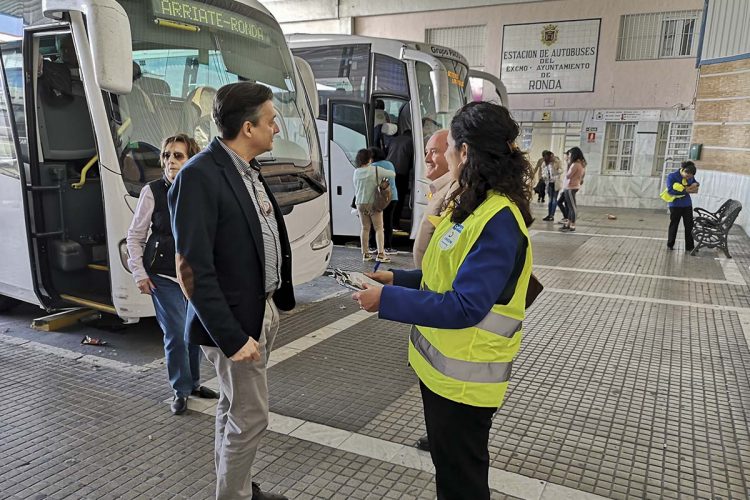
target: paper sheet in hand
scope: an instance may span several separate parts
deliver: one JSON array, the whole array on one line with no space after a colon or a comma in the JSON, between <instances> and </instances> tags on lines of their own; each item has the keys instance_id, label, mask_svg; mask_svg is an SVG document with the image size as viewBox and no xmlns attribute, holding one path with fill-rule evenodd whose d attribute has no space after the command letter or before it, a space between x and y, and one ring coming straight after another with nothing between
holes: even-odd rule
<instances>
[{"instance_id":1,"label":"paper sheet in hand","mask_svg":"<svg viewBox=\"0 0 750 500\"><path fill-rule=\"evenodd\" d=\"M364 275L363 273L354 271L345 271L338 269L334 269L333 276L339 284L353 290L359 291L364 289L363 283L372 286L382 287L382 284Z\"/></svg>"}]
</instances>

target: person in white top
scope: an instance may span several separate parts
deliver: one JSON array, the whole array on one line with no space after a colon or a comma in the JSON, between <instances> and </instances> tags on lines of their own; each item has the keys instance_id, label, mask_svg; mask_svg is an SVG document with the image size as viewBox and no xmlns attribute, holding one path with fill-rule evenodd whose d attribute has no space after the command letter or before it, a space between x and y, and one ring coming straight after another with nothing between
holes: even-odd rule
<instances>
[{"instance_id":1,"label":"person in white top","mask_svg":"<svg viewBox=\"0 0 750 500\"><path fill-rule=\"evenodd\" d=\"M185 412L187 408L187 399L191 395L207 398L219 398L216 392L200 385L200 347L189 345L185 337L185 319L187 302L176 279L175 258L175 244L171 228L170 215L167 200L167 193L178 172L190 157L198 153L199 148L195 140L185 134L180 134L163 140L160 158L164 170L163 177L148 183L142 189L132 222L127 233L128 265L141 293L150 295L153 301L157 320L164 334L164 345L168 375L174 394L174 398L171 407L173 413L177 415Z\"/></svg>"},{"instance_id":2,"label":"person in white top","mask_svg":"<svg viewBox=\"0 0 750 500\"><path fill-rule=\"evenodd\" d=\"M543 154L541 169L541 175L547 187L547 193L549 197L548 210L548 215L541 220L545 221L554 221L554 216L557 206L557 200L558 194L562 187L562 180L563 168L559 158L549 151L544 151Z\"/></svg>"}]
</instances>

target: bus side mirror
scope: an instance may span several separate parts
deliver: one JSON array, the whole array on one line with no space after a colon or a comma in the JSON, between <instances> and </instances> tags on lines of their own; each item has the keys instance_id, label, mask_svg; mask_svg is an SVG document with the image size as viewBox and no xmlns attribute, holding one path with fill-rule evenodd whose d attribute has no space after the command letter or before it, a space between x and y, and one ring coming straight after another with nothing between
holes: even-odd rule
<instances>
[{"instance_id":1,"label":"bus side mirror","mask_svg":"<svg viewBox=\"0 0 750 500\"><path fill-rule=\"evenodd\" d=\"M508 96L506 88L501 79L489 73L472 69L469 72L469 77L472 78L488 81L495 87L495 91L500 100L500 104L508 109L510 109Z\"/></svg>"},{"instance_id":2,"label":"bus side mirror","mask_svg":"<svg viewBox=\"0 0 750 500\"><path fill-rule=\"evenodd\" d=\"M400 56L402 60L411 60L427 64L430 68L430 76L435 104L435 109L436 113L445 113L449 112L449 84L448 73L444 65L436 58L424 52L417 50L410 49L402 47Z\"/></svg>"},{"instance_id":3,"label":"bus side mirror","mask_svg":"<svg viewBox=\"0 0 750 500\"><path fill-rule=\"evenodd\" d=\"M124 9L114 0L43 0L43 10L46 17L59 20L60 14L76 12L86 16L86 21L90 48L93 61L96 82L102 90L120 95L129 94L132 89L133 74L132 55L132 44L129 19ZM77 30L72 25L75 36Z\"/></svg>"},{"instance_id":4,"label":"bus side mirror","mask_svg":"<svg viewBox=\"0 0 750 500\"><path fill-rule=\"evenodd\" d=\"M313 117L318 116L319 110L319 97L317 89L317 86L313 72L309 63L301 57L293 56L301 79L312 109Z\"/></svg>"},{"instance_id":5,"label":"bus side mirror","mask_svg":"<svg viewBox=\"0 0 750 500\"><path fill-rule=\"evenodd\" d=\"M444 67L443 68L431 70L430 75L433 87L436 107L436 113L447 113L449 110L449 82L447 72Z\"/></svg>"}]
</instances>

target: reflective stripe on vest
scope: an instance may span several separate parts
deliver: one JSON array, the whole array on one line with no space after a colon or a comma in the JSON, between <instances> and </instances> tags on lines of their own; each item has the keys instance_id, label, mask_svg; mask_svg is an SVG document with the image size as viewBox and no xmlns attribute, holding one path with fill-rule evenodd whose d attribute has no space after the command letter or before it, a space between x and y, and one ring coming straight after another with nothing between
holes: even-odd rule
<instances>
[{"instance_id":1,"label":"reflective stripe on vest","mask_svg":"<svg viewBox=\"0 0 750 500\"><path fill-rule=\"evenodd\" d=\"M510 379L512 362L477 362L467 361L446 357L426 340L416 327L412 326L410 337L411 343L423 358L436 370L447 377L464 382L473 383L497 383L506 382Z\"/></svg>"},{"instance_id":2,"label":"reflective stripe on vest","mask_svg":"<svg viewBox=\"0 0 750 500\"><path fill-rule=\"evenodd\" d=\"M503 337L510 338L517 332L521 330L522 326L522 321L511 318L507 316L490 311L481 321L474 326L481 329L498 335ZM432 291L426 284L422 284L421 290Z\"/></svg>"}]
</instances>

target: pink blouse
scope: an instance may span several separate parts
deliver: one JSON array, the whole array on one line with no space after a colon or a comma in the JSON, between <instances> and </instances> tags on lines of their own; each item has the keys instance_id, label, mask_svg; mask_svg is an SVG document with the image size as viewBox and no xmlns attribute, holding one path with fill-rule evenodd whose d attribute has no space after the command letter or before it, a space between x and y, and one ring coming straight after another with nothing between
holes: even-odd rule
<instances>
[{"instance_id":1,"label":"pink blouse","mask_svg":"<svg viewBox=\"0 0 750 500\"><path fill-rule=\"evenodd\" d=\"M583 178L585 174L585 169L581 162L577 161L571 164L566 173L563 185L563 189L580 189Z\"/></svg>"}]
</instances>

